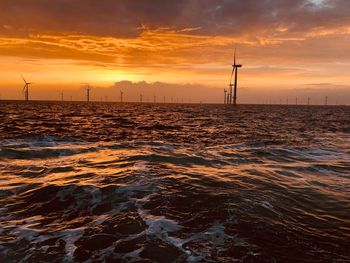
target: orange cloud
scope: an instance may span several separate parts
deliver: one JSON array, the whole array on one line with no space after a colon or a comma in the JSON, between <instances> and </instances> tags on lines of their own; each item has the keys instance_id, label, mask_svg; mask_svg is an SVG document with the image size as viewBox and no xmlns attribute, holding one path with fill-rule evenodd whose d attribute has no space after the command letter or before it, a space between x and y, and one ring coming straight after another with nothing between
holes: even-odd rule
<instances>
[{"instance_id":1,"label":"orange cloud","mask_svg":"<svg viewBox=\"0 0 350 263\"><path fill-rule=\"evenodd\" d=\"M284 1L259 1L255 0L241 1L204 0L154 1L150 4L146 1L112 1L106 0L99 4L92 0L62 1L58 3L46 0L37 1L27 0L20 5L10 1L0 2L0 68L2 72L0 79L0 90L10 86L21 85L18 75L20 71L44 87L46 84L63 83L73 88L82 82L94 82L102 86L107 86L114 82L123 80L178 83L193 83L222 88L227 85L230 73L234 46L238 46L238 59L244 66L240 73L240 80L243 86L259 89L266 87L299 87L309 83L332 83L336 85L345 85L350 79L348 72L350 61L350 21L347 15L348 1L327 1L322 4L318 2L302 0Z\"/></svg>"}]
</instances>

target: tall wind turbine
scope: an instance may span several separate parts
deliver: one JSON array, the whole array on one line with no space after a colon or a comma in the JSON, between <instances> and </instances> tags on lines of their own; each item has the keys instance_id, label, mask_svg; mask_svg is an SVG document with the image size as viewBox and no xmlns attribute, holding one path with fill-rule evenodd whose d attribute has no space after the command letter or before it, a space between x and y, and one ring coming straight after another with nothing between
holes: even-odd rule
<instances>
[{"instance_id":1,"label":"tall wind turbine","mask_svg":"<svg viewBox=\"0 0 350 263\"><path fill-rule=\"evenodd\" d=\"M21 76L25 84L23 89L22 92L23 94L24 92L25 97L25 101L29 101L29 85L33 84L28 82L27 82L21 74Z\"/></svg>"},{"instance_id":2,"label":"tall wind turbine","mask_svg":"<svg viewBox=\"0 0 350 263\"><path fill-rule=\"evenodd\" d=\"M240 64L236 64L236 50L235 48L234 57L234 63L233 67L235 72L235 78L234 87L234 91L233 104L236 105L237 103L237 94L238 78L238 68L240 68L243 66Z\"/></svg>"},{"instance_id":3,"label":"tall wind turbine","mask_svg":"<svg viewBox=\"0 0 350 263\"><path fill-rule=\"evenodd\" d=\"M232 70L231 75L229 87L229 99L228 104L232 104L232 102L235 106L237 103L237 96L238 78L238 68L241 68L242 66L241 64L237 64L236 61L236 49L235 47L234 56L234 62L232 66ZM233 75L234 77L234 83L232 83L233 81ZM234 87L234 91L233 89Z\"/></svg>"}]
</instances>

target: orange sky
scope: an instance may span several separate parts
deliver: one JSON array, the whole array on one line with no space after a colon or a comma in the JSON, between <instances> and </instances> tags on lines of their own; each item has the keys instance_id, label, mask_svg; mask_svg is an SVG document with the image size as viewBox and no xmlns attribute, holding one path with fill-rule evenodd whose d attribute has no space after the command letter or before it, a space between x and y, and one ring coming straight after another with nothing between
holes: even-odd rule
<instances>
[{"instance_id":1,"label":"orange sky","mask_svg":"<svg viewBox=\"0 0 350 263\"><path fill-rule=\"evenodd\" d=\"M242 102L255 102L312 96L320 100L322 96L330 96L334 103L350 103L350 2L345 0L268 0L227 1L223 0L186 0L172 1L168 0L136 1L89 0L59 1L39 0L0 1L0 92L2 98L17 99L21 98L22 81L19 75L21 73L34 84L31 88L31 99L58 99L62 90L67 98L71 96L78 100L84 98L83 83L91 83L95 91L95 99L118 100L120 87L125 90L126 100L137 100L140 92L151 101L155 95L162 98L166 95L196 101L221 102L224 88L228 85L234 46L238 47L238 58L243 67L239 74L239 97ZM171 95L167 94L166 88L154 87L153 82L161 82L172 91ZM132 81L134 85L122 86L120 81Z\"/></svg>"}]
</instances>

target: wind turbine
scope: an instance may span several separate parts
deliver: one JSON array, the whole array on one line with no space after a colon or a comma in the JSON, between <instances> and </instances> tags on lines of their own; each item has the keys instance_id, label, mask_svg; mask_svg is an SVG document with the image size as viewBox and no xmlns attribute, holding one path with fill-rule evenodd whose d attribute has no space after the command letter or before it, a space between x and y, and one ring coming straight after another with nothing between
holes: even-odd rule
<instances>
[{"instance_id":1,"label":"wind turbine","mask_svg":"<svg viewBox=\"0 0 350 263\"><path fill-rule=\"evenodd\" d=\"M121 89L120 91L120 102L123 103L123 97L124 93Z\"/></svg>"},{"instance_id":2,"label":"wind turbine","mask_svg":"<svg viewBox=\"0 0 350 263\"><path fill-rule=\"evenodd\" d=\"M26 81L22 75L21 76L25 84L23 89L22 92L23 94L24 92L25 97L25 101L29 101L29 85L33 84L34 83L30 83Z\"/></svg>"},{"instance_id":3,"label":"wind turbine","mask_svg":"<svg viewBox=\"0 0 350 263\"><path fill-rule=\"evenodd\" d=\"M86 85L86 90L87 94L86 92L87 102L90 102L90 97L91 87L89 83L84 83L82 84Z\"/></svg>"},{"instance_id":4,"label":"wind turbine","mask_svg":"<svg viewBox=\"0 0 350 263\"><path fill-rule=\"evenodd\" d=\"M238 68L240 68L243 66L240 64L236 64L236 49L235 47L234 57L234 61L233 68L235 75L234 87L234 91L233 104L236 105L237 103L237 94L238 78ZM231 77L231 82L232 80L232 75Z\"/></svg>"}]
</instances>

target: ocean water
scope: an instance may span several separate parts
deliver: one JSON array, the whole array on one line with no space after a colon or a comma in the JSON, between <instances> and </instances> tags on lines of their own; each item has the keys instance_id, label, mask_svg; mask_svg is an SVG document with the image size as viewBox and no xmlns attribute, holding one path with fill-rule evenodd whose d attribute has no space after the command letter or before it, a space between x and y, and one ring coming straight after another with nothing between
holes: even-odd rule
<instances>
[{"instance_id":1,"label":"ocean water","mask_svg":"<svg viewBox=\"0 0 350 263\"><path fill-rule=\"evenodd\" d=\"M350 107L317 106L240 105L235 108L223 105L141 104L30 102L4 102L0 103L0 262L281 262L350 262Z\"/></svg>"}]
</instances>

